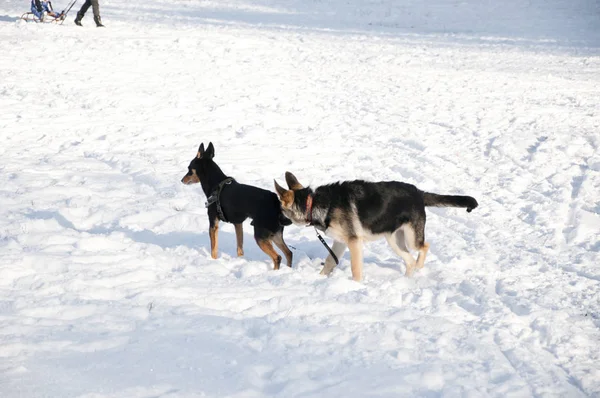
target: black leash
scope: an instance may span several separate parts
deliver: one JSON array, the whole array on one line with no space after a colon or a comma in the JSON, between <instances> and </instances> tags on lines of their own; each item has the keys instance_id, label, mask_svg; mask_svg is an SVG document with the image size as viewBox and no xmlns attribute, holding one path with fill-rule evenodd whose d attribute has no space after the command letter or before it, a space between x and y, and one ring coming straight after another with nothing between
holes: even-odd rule
<instances>
[{"instance_id":1,"label":"black leash","mask_svg":"<svg viewBox=\"0 0 600 398\"><path fill-rule=\"evenodd\" d=\"M339 266L339 261L337 257L333 251L326 242L322 236L321 236L315 226L315 231L318 238L321 242L326 248L334 260L337 266L338 264Z\"/></svg>"},{"instance_id":2,"label":"black leash","mask_svg":"<svg viewBox=\"0 0 600 398\"><path fill-rule=\"evenodd\" d=\"M233 178L229 177L220 182L218 186L208 198L205 204L207 208L211 205L216 202L218 216L221 221L228 222L224 215L222 208L220 204L220 195L225 185L231 184L234 180Z\"/></svg>"},{"instance_id":3,"label":"black leash","mask_svg":"<svg viewBox=\"0 0 600 398\"><path fill-rule=\"evenodd\" d=\"M312 195L307 196L307 213L306 220L309 225L314 227L317 236L320 241L325 247L328 251L334 260L336 265L339 265L339 261L336 255L323 238L319 233L316 227L312 216L312 212L313 200Z\"/></svg>"}]
</instances>

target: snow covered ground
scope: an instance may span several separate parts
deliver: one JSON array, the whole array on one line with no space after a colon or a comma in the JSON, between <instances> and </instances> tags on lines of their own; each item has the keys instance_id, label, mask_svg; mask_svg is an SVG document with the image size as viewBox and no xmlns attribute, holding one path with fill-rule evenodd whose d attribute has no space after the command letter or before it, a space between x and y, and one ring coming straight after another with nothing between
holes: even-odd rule
<instances>
[{"instance_id":1,"label":"snow covered ground","mask_svg":"<svg viewBox=\"0 0 600 398\"><path fill-rule=\"evenodd\" d=\"M0 376L0 397L530 397L600 397L600 6L595 0L467 1L186 0L100 1L105 29L95 29L90 10L81 29L72 23L78 4L63 26L27 24L15 19L29 7L26 0L3 0L0 4ZM296 248L294 268L271 271L271 262L257 247L246 224L245 258L236 258L233 226L221 227L219 260L210 259L205 201L199 186L185 187L179 182L201 141L216 145L216 162L239 181L268 189L289 169L303 182L317 185L341 179L402 180L431 192L474 195L481 206L470 214L461 209L429 209L426 236L432 247L424 269L409 279L403 276L404 266L383 241L365 247L365 282L351 281L348 252L330 279L317 274L326 252L310 229L287 227L284 238Z\"/></svg>"}]
</instances>

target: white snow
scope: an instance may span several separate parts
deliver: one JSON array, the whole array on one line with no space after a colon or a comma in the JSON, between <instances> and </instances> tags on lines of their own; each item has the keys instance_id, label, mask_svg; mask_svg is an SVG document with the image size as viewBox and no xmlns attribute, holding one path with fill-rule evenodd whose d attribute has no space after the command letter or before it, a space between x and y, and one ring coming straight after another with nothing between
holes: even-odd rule
<instances>
[{"instance_id":1,"label":"white snow","mask_svg":"<svg viewBox=\"0 0 600 398\"><path fill-rule=\"evenodd\" d=\"M62 26L23 23L16 18L30 7L27 0L5 0L0 3L0 375L0 397L500 397L600 397L600 4L591 0L476 1L472 0L393 1L151 0L140 2L100 0L105 29L95 29L90 8L81 28L72 23L78 3ZM401 180L431 192L473 195L481 206L470 214L458 209L428 209L427 239L432 245L424 270L406 279L402 262L381 240L365 246L365 282L351 281L348 252L330 279L317 274L326 252L310 229L289 227L283 235L294 248L294 269L271 270L271 262L254 243L249 222L245 226L245 258L236 258L234 229L229 224L221 228L219 259L210 259L205 199L199 186L185 187L179 182L201 142L215 144L217 164L239 181L268 189L289 169L305 184L317 185L344 179Z\"/></svg>"}]
</instances>

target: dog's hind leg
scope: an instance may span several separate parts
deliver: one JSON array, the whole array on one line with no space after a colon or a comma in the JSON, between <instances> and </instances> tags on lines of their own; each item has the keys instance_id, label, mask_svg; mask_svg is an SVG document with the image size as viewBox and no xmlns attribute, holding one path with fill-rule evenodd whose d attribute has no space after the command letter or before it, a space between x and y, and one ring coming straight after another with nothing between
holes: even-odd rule
<instances>
[{"instance_id":1,"label":"dog's hind leg","mask_svg":"<svg viewBox=\"0 0 600 398\"><path fill-rule=\"evenodd\" d=\"M292 253L286 244L283 238L283 230L280 230L274 235L272 240L275 244L284 254L286 258L286 262L287 266L291 268L292 267L292 263L293 255Z\"/></svg>"},{"instance_id":2,"label":"dog's hind leg","mask_svg":"<svg viewBox=\"0 0 600 398\"><path fill-rule=\"evenodd\" d=\"M406 242L410 249L418 251L419 253L416 263L416 269L420 269L423 268L427 253L429 249L429 244L425 240L424 234L425 224L425 219L421 220L418 220L410 224L404 226Z\"/></svg>"},{"instance_id":3,"label":"dog's hind leg","mask_svg":"<svg viewBox=\"0 0 600 398\"><path fill-rule=\"evenodd\" d=\"M236 236L237 246L237 256L240 257L244 255L243 246L243 224L239 223L241 224L234 224Z\"/></svg>"},{"instance_id":4,"label":"dog's hind leg","mask_svg":"<svg viewBox=\"0 0 600 398\"><path fill-rule=\"evenodd\" d=\"M338 241L334 240L332 247L332 250L338 259L339 262L343 254L347 247L345 243ZM323 275L329 275L335 267L336 263L330 254L325 260L325 264L320 274Z\"/></svg>"},{"instance_id":5,"label":"dog's hind leg","mask_svg":"<svg viewBox=\"0 0 600 398\"><path fill-rule=\"evenodd\" d=\"M277 270L280 268L281 256L277 254L271 242L273 235L269 230L255 226L254 231L255 240L262 251L266 253L272 260L274 265L274 269Z\"/></svg>"},{"instance_id":6,"label":"dog's hind leg","mask_svg":"<svg viewBox=\"0 0 600 398\"><path fill-rule=\"evenodd\" d=\"M219 223L219 219L215 217L215 218L210 220L209 236L210 240L211 248L211 258L216 259L218 255L218 235Z\"/></svg>"},{"instance_id":7,"label":"dog's hind leg","mask_svg":"<svg viewBox=\"0 0 600 398\"><path fill-rule=\"evenodd\" d=\"M351 265L352 279L358 282L362 281L363 259L363 243L362 239L356 238L351 238L348 243L349 248L351 257Z\"/></svg>"},{"instance_id":8,"label":"dog's hind leg","mask_svg":"<svg viewBox=\"0 0 600 398\"><path fill-rule=\"evenodd\" d=\"M416 265L417 269L420 269L424 267L424 262L429 249L429 243L425 242L424 242L422 246L419 250L419 254L417 259L417 263Z\"/></svg>"},{"instance_id":9,"label":"dog's hind leg","mask_svg":"<svg viewBox=\"0 0 600 398\"><path fill-rule=\"evenodd\" d=\"M406 271L405 275L409 277L413 275L416 264L415 260L408 250L406 246L405 239L405 232L402 226L392 234L386 235L386 239L388 243L395 253L399 255L404 261L406 265Z\"/></svg>"}]
</instances>

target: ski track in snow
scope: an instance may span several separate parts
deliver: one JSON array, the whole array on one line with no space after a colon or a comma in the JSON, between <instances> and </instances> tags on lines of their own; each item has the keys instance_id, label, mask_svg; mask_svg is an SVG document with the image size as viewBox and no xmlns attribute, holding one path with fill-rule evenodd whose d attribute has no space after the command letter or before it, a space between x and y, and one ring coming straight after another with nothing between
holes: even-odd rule
<instances>
[{"instance_id":1,"label":"ski track in snow","mask_svg":"<svg viewBox=\"0 0 600 398\"><path fill-rule=\"evenodd\" d=\"M114 0L100 2L106 29L92 29L91 9L79 29L69 20L62 26L26 24L14 20L26 8L22 1L9 0L0 5L0 224L0 397L399 397L403 396L492 397L600 396L600 135L600 30L597 26L598 7L583 1L570 2L486 3L438 0L426 6L405 2L267 2L157 1L131 4ZM403 277L404 264L382 241L366 244L364 283L351 281L348 252L330 278L318 275L326 252L309 228L288 227L283 235L294 250L294 268L275 271L253 241L249 221L245 225L245 258L236 258L233 226L221 227L219 259L210 259L205 199L199 187L184 187L179 182L201 141L215 143L217 164L240 181L268 189L288 171L312 186L343 179L402 180L431 192L473 195L481 206L469 214L460 209L428 209L427 239L432 245L425 267L412 278Z\"/></svg>"}]
</instances>

